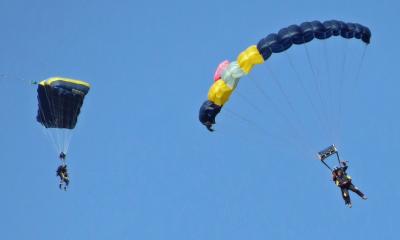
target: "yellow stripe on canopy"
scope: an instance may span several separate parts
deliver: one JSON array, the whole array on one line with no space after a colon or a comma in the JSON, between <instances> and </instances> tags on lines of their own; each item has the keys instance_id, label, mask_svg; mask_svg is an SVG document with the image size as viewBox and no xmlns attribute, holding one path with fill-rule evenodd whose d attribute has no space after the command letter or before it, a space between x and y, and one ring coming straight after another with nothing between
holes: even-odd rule
<instances>
[{"instance_id":1,"label":"yellow stripe on canopy","mask_svg":"<svg viewBox=\"0 0 400 240\"><path fill-rule=\"evenodd\" d=\"M261 64L265 61L255 45L253 45L249 47L244 51L240 53L237 59L237 61L242 70L247 74L251 71L255 64Z\"/></svg>"},{"instance_id":2,"label":"yellow stripe on canopy","mask_svg":"<svg viewBox=\"0 0 400 240\"><path fill-rule=\"evenodd\" d=\"M39 84L44 86L45 85L51 85L53 82L58 81L62 81L75 84L84 86L88 88L90 88L90 84L86 82L74 79L67 78L61 77L53 77L48 79L47 79L40 82Z\"/></svg>"},{"instance_id":3,"label":"yellow stripe on canopy","mask_svg":"<svg viewBox=\"0 0 400 240\"><path fill-rule=\"evenodd\" d=\"M233 89L228 86L222 79L219 80L214 82L214 83L211 87L208 93L208 100L219 106L223 106L229 99L230 96L233 91Z\"/></svg>"}]
</instances>

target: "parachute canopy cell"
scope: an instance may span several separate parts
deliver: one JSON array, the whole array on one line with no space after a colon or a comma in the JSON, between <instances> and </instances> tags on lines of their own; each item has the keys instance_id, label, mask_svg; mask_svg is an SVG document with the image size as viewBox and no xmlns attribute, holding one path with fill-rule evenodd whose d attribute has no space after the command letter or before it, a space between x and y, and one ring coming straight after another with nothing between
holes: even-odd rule
<instances>
[{"instance_id":1,"label":"parachute canopy cell","mask_svg":"<svg viewBox=\"0 0 400 240\"><path fill-rule=\"evenodd\" d=\"M37 89L38 106L37 121L42 124L46 128L53 128L74 129L76 125L84 99L90 88L90 84L82 81L68 78L58 77L54 77L40 82Z\"/></svg>"}]
</instances>

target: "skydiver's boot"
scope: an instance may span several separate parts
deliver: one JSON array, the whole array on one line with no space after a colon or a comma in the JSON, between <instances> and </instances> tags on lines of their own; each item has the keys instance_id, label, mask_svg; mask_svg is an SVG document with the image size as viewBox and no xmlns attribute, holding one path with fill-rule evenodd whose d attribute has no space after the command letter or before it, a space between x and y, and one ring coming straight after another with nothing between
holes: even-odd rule
<instances>
[{"instance_id":1,"label":"skydiver's boot","mask_svg":"<svg viewBox=\"0 0 400 240\"><path fill-rule=\"evenodd\" d=\"M351 203L347 203L346 206L349 206L347 207L352 208L352 204Z\"/></svg>"},{"instance_id":2,"label":"skydiver's boot","mask_svg":"<svg viewBox=\"0 0 400 240\"><path fill-rule=\"evenodd\" d=\"M369 198L364 195L362 198L363 200L367 200Z\"/></svg>"}]
</instances>

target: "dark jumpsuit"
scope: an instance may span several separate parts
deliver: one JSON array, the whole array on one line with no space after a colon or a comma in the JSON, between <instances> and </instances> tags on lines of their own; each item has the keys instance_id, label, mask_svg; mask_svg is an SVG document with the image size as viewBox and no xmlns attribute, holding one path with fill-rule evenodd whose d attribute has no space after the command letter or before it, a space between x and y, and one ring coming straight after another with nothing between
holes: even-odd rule
<instances>
[{"instance_id":1,"label":"dark jumpsuit","mask_svg":"<svg viewBox=\"0 0 400 240\"><path fill-rule=\"evenodd\" d=\"M336 174L333 175L333 180L336 184L339 188L340 187L342 194L342 196L345 202L345 204L351 204L351 198L350 200L349 190L353 191L354 192L360 196L362 198L364 198L364 194L356 187L352 184L352 180L350 176L346 173L348 166L345 166L340 168L341 171L342 169L342 174L343 175L339 176Z\"/></svg>"},{"instance_id":2,"label":"dark jumpsuit","mask_svg":"<svg viewBox=\"0 0 400 240\"><path fill-rule=\"evenodd\" d=\"M69 178L66 165L62 165L58 167L57 172L57 176L61 177L60 178L61 183L60 184L60 189L63 182L64 184L65 182L66 188L69 184Z\"/></svg>"}]
</instances>

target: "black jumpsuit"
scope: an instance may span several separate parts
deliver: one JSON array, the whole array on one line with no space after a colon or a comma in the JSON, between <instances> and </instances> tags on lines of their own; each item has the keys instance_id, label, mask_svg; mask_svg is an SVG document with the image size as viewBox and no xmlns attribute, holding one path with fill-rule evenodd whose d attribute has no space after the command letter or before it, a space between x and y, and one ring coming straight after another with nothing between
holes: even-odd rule
<instances>
[{"instance_id":1,"label":"black jumpsuit","mask_svg":"<svg viewBox=\"0 0 400 240\"><path fill-rule=\"evenodd\" d=\"M340 187L341 188L342 196L344 200L346 205L352 204L351 203L351 198L350 200L349 190L353 191L354 192L360 196L362 198L364 198L364 194L356 187L352 184L352 180L350 176L346 173L348 166L345 166L340 168L341 172L342 170L342 174L343 175L339 176L336 174L334 175L333 180L335 181L336 185Z\"/></svg>"},{"instance_id":2,"label":"black jumpsuit","mask_svg":"<svg viewBox=\"0 0 400 240\"><path fill-rule=\"evenodd\" d=\"M66 165L63 165L59 166L56 172L57 172L57 176L61 177L60 178L60 183L59 187L61 188L62 184L65 183L64 189L66 189L66 188L69 184L69 178L67 170L67 166Z\"/></svg>"}]
</instances>

